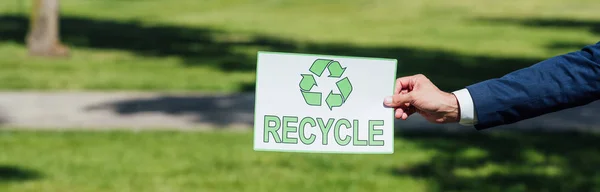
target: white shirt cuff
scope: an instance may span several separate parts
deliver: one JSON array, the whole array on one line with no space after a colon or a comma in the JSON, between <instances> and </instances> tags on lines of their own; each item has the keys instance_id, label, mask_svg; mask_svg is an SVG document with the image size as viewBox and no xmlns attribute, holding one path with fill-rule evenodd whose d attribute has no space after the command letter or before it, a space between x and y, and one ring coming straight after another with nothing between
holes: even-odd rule
<instances>
[{"instance_id":1,"label":"white shirt cuff","mask_svg":"<svg viewBox=\"0 0 600 192\"><path fill-rule=\"evenodd\" d=\"M459 124L467 126L471 126L477 124L477 118L474 106L473 101L469 92L467 89L463 89L455 91L453 93L456 97L457 98L460 109L460 119Z\"/></svg>"}]
</instances>

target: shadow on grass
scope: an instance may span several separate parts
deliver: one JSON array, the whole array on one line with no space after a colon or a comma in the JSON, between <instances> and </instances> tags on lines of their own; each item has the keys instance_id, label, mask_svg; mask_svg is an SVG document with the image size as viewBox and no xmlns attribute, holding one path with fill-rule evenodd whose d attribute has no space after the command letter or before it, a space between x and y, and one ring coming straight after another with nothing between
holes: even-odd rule
<instances>
[{"instance_id":1,"label":"shadow on grass","mask_svg":"<svg viewBox=\"0 0 600 192\"><path fill-rule=\"evenodd\" d=\"M426 179L432 183L433 191L596 191L600 190L600 153L596 150L600 148L600 134L570 132L552 133L532 132L508 133L504 132L488 133L475 133L451 134L435 133L401 132L395 136L415 142L425 150L431 150L434 154L429 162L392 168L391 173L398 176L407 176Z\"/></svg>"},{"instance_id":2,"label":"shadow on grass","mask_svg":"<svg viewBox=\"0 0 600 192\"><path fill-rule=\"evenodd\" d=\"M24 181L38 179L42 177L42 175L36 171L22 168L14 166L0 165L0 183L5 182Z\"/></svg>"},{"instance_id":3,"label":"shadow on grass","mask_svg":"<svg viewBox=\"0 0 600 192\"><path fill-rule=\"evenodd\" d=\"M594 20L582 20L559 18L495 18L479 18L475 19L475 22L491 23L495 24L508 25L518 25L522 27L540 28L559 29L575 29L580 30L587 31L592 34L596 35L600 35L600 21ZM574 51L582 48L587 45L595 43L596 42L579 42L561 41L553 42L547 46L548 49L561 50L569 49Z\"/></svg>"},{"instance_id":4,"label":"shadow on grass","mask_svg":"<svg viewBox=\"0 0 600 192\"><path fill-rule=\"evenodd\" d=\"M583 29L588 30L592 33L600 33L600 21L590 20L582 20L559 18L493 18L479 18L475 21L484 22L489 22L499 24L517 24L523 26L541 28L556 28Z\"/></svg>"},{"instance_id":5,"label":"shadow on grass","mask_svg":"<svg viewBox=\"0 0 600 192\"><path fill-rule=\"evenodd\" d=\"M399 61L398 76L422 73L429 77L443 90L454 90L479 81L500 76L517 69L531 65L543 59L519 57L512 58L485 56L469 56L443 50L427 49L400 46L380 47L370 47L345 44L336 44L293 41L276 37L263 35L233 34L208 28L197 28L167 25L157 25L151 26L136 22L129 22L70 16L61 16L61 35L64 42L72 46L89 48L122 50L146 56L161 57L172 56L182 58L186 66L196 66L200 65L209 66L225 71L255 71L256 51L260 50L269 51L327 54L372 57L393 58ZM0 15L0 41L10 41L23 43L28 26L27 18L15 15ZM254 85L249 84L239 86L242 91L254 91Z\"/></svg>"}]
</instances>

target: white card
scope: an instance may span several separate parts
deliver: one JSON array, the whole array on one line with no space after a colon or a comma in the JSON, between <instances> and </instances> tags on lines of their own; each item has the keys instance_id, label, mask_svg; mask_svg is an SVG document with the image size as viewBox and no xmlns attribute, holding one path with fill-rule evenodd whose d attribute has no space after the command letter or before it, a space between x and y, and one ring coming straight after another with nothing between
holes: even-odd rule
<instances>
[{"instance_id":1,"label":"white card","mask_svg":"<svg viewBox=\"0 0 600 192\"><path fill-rule=\"evenodd\" d=\"M327 153L366 153L391 154L394 150L394 112L392 108L388 108L383 105L383 99L393 94L396 79L397 61L393 59L389 59L354 57L266 52L259 52L257 62L256 94L254 136L254 150L261 151L304 152Z\"/></svg>"}]
</instances>

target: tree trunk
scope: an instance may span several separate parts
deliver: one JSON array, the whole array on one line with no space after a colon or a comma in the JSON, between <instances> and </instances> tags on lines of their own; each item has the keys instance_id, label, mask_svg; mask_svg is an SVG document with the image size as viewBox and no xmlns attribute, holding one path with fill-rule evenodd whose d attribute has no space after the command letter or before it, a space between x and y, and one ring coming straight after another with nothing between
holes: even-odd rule
<instances>
[{"instance_id":1,"label":"tree trunk","mask_svg":"<svg viewBox=\"0 0 600 192\"><path fill-rule=\"evenodd\" d=\"M59 31L59 0L34 0L30 20L30 28L26 39L29 52L30 55L37 56L69 56L69 49L60 42Z\"/></svg>"}]
</instances>

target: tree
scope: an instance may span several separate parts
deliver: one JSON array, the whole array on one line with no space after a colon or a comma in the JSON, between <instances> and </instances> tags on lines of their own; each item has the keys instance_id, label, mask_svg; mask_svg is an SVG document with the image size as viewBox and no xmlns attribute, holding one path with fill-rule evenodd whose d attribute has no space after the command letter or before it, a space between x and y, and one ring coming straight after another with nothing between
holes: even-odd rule
<instances>
[{"instance_id":1,"label":"tree","mask_svg":"<svg viewBox=\"0 0 600 192\"><path fill-rule=\"evenodd\" d=\"M35 56L42 56L63 57L69 55L69 48L61 43L59 32L59 0L33 0L33 4L30 19L30 28L26 40L29 54Z\"/></svg>"}]
</instances>

